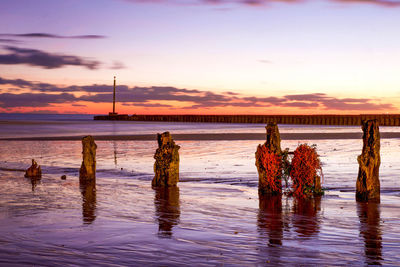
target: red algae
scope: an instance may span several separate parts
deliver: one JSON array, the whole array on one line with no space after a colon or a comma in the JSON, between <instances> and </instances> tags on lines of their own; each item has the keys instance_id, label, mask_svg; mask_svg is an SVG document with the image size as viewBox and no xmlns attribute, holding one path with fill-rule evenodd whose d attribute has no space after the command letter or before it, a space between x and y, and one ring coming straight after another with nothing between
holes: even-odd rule
<instances>
[{"instance_id":1,"label":"red algae","mask_svg":"<svg viewBox=\"0 0 400 267\"><path fill-rule=\"evenodd\" d=\"M322 175L322 170L320 161L318 155L316 151L316 147L310 146L306 144L301 144L296 148L291 164L290 176L292 180L293 194L296 196L304 197L312 195L321 193L321 184L320 180Z\"/></svg>"}]
</instances>

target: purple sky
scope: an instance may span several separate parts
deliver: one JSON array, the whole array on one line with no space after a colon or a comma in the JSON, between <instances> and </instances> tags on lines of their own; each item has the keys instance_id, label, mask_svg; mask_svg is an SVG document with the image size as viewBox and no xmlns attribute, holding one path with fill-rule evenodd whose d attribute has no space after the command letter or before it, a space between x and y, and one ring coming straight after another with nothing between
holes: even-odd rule
<instances>
[{"instance_id":1,"label":"purple sky","mask_svg":"<svg viewBox=\"0 0 400 267\"><path fill-rule=\"evenodd\" d=\"M1 0L0 8L0 112L44 112L106 113L110 110L109 92L94 88L111 88L113 76L117 74L119 98L118 111L126 113L234 113L238 114L301 113L398 113L400 106L400 34L400 1L342 0L299 1L295 0L266 1L248 0L104 0L90 1L72 0L64 1L42 0ZM170 88L161 93L160 88Z\"/></svg>"}]
</instances>

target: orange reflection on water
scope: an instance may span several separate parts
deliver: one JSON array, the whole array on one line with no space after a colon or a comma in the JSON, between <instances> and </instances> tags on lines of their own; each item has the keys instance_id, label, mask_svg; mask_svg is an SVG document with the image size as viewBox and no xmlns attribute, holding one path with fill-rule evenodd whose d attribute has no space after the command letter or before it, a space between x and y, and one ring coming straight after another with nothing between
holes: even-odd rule
<instances>
[{"instance_id":1,"label":"orange reflection on water","mask_svg":"<svg viewBox=\"0 0 400 267\"><path fill-rule=\"evenodd\" d=\"M258 225L258 229L261 235L267 237L269 240L269 245L282 245L283 231L282 205L282 195L265 195L259 194L259 202Z\"/></svg>"},{"instance_id":2,"label":"orange reflection on water","mask_svg":"<svg viewBox=\"0 0 400 267\"><path fill-rule=\"evenodd\" d=\"M364 239L365 264L370 265L381 265L382 257L382 235L380 221L380 204L378 203L369 202L365 203L361 202L357 202L357 212L360 222L360 234Z\"/></svg>"},{"instance_id":3,"label":"orange reflection on water","mask_svg":"<svg viewBox=\"0 0 400 267\"><path fill-rule=\"evenodd\" d=\"M163 188L155 188L155 197L154 201L155 207L155 217L158 219L159 229L158 233L159 237L167 237L167 238L172 236L172 228L179 223L180 214L179 191L179 187L169 187Z\"/></svg>"},{"instance_id":4,"label":"orange reflection on water","mask_svg":"<svg viewBox=\"0 0 400 267\"><path fill-rule=\"evenodd\" d=\"M96 218L96 184L94 180L90 181L88 181L80 184L80 188L82 196L82 209L83 223L86 224L91 224Z\"/></svg>"},{"instance_id":5,"label":"orange reflection on water","mask_svg":"<svg viewBox=\"0 0 400 267\"><path fill-rule=\"evenodd\" d=\"M319 233L319 226L318 213L321 209L321 196L316 196L312 198L294 198L292 210L293 215L292 216L292 222L294 229L299 235L300 237L304 237L308 238L315 235Z\"/></svg>"}]
</instances>

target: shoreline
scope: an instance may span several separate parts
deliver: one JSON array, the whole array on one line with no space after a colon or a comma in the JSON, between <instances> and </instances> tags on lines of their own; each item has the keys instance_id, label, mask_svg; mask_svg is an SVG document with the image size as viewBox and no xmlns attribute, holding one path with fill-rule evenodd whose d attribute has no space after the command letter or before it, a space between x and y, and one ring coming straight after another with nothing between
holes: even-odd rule
<instances>
[{"instance_id":1,"label":"shoreline","mask_svg":"<svg viewBox=\"0 0 400 267\"><path fill-rule=\"evenodd\" d=\"M229 141L252 140L265 140L265 133L197 133L193 134L172 134L174 140L183 141ZM362 133L352 132L344 132L339 133L280 133L281 140L313 140L358 139L362 139ZM99 141L153 141L157 140L157 134L143 134L141 135L93 135L94 138ZM80 135L78 136L51 136L27 137L5 138L0 138L0 141L75 141L80 140L85 136ZM380 134L382 139L400 138L400 132L382 132Z\"/></svg>"}]
</instances>

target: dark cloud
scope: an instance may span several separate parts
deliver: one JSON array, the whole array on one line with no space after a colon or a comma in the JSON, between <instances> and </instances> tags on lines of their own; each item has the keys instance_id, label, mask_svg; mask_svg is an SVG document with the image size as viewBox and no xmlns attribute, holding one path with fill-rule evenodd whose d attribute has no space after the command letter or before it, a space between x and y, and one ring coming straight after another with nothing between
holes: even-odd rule
<instances>
[{"instance_id":1,"label":"dark cloud","mask_svg":"<svg viewBox=\"0 0 400 267\"><path fill-rule=\"evenodd\" d=\"M126 106L132 106L149 107L174 107L171 105L164 104L158 103L133 103L135 104L128 103L124 103L121 105Z\"/></svg>"},{"instance_id":2,"label":"dark cloud","mask_svg":"<svg viewBox=\"0 0 400 267\"><path fill-rule=\"evenodd\" d=\"M60 68L66 66L82 66L92 70L98 68L101 62L93 60L90 60L76 56L67 55L51 53L45 52L40 50L32 49L21 48L12 46L3 46L9 53L5 54L0 54L0 64L27 64L33 66L37 66L42 67L48 69Z\"/></svg>"},{"instance_id":3,"label":"dark cloud","mask_svg":"<svg viewBox=\"0 0 400 267\"><path fill-rule=\"evenodd\" d=\"M319 93L315 93L313 94L305 94L287 95L286 94L285 99L295 101L322 101L326 99L327 98L326 94Z\"/></svg>"},{"instance_id":4,"label":"dark cloud","mask_svg":"<svg viewBox=\"0 0 400 267\"><path fill-rule=\"evenodd\" d=\"M331 97L325 94L317 93L313 94L305 94L291 95L287 95L283 98L296 102L290 102L299 104L298 107L301 107L302 104L305 107L313 107L312 105L308 106L307 103L312 104L316 103L321 107L327 110L333 109L336 110L378 110L393 109L393 106L390 104L379 104L371 103L372 99L362 98L346 98L338 99L340 98ZM297 106L294 103L293 106Z\"/></svg>"},{"instance_id":5,"label":"dark cloud","mask_svg":"<svg viewBox=\"0 0 400 267\"><path fill-rule=\"evenodd\" d=\"M289 102L283 103L283 106L288 107L292 107L309 108L316 108L320 107L320 103L316 102L304 102L297 101L293 102Z\"/></svg>"},{"instance_id":6,"label":"dark cloud","mask_svg":"<svg viewBox=\"0 0 400 267\"><path fill-rule=\"evenodd\" d=\"M114 70L123 69L127 67L123 64L124 63L118 61L114 61L112 67L111 65L111 69L116 69Z\"/></svg>"},{"instance_id":7,"label":"dark cloud","mask_svg":"<svg viewBox=\"0 0 400 267\"><path fill-rule=\"evenodd\" d=\"M13 94L9 93L2 93L0 96L0 107L4 108L27 107L46 107L52 104L57 103L66 103L70 102L77 101L77 99L74 95L66 93L57 94L53 94L39 93L41 94L33 93Z\"/></svg>"},{"instance_id":8,"label":"dark cloud","mask_svg":"<svg viewBox=\"0 0 400 267\"><path fill-rule=\"evenodd\" d=\"M45 33L30 33L18 34L2 33L0 36L9 37L13 37L13 38L17 37L30 38L43 38L62 39L99 39L106 38L106 36L100 35L85 35L65 36L53 34Z\"/></svg>"},{"instance_id":9,"label":"dark cloud","mask_svg":"<svg viewBox=\"0 0 400 267\"><path fill-rule=\"evenodd\" d=\"M172 108L175 106L168 101L181 102L185 109L191 109L225 107L261 108L274 107L279 108L292 107L305 109L347 111L388 110L393 110L394 108L390 103L379 104L373 101L377 99L359 98L337 98L322 93L304 94L293 94L280 97L250 97L231 92L216 93L214 92L164 86L140 87L130 87L126 85L118 85L116 98L119 103L126 106L136 106L157 108L158 107L165 107ZM50 103L79 102L104 103L111 102L113 87L112 85L104 85L99 84L80 86L75 85L69 86L60 86L47 83L34 82L21 79L5 79L0 77L0 85L9 85L31 92L23 94L11 94L9 93L0 95L0 107L20 107L24 106L31 107L46 106ZM81 93L79 97L73 95L77 92Z\"/></svg>"},{"instance_id":10,"label":"dark cloud","mask_svg":"<svg viewBox=\"0 0 400 267\"><path fill-rule=\"evenodd\" d=\"M302 0L125 0L125 1L133 3L139 3L166 4L189 5L199 5L203 4L212 5L235 4L238 4L252 6L261 6L266 5L270 3L276 2L287 3L295 3L304 1Z\"/></svg>"},{"instance_id":11,"label":"dark cloud","mask_svg":"<svg viewBox=\"0 0 400 267\"><path fill-rule=\"evenodd\" d=\"M23 88L27 87L31 88L35 85L32 82L21 79L5 79L0 77L0 85L3 84L13 85L19 87Z\"/></svg>"},{"instance_id":12,"label":"dark cloud","mask_svg":"<svg viewBox=\"0 0 400 267\"><path fill-rule=\"evenodd\" d=\"M388 0L330 0L332 1L340 3L349 4L368 4L377 5L385 7L400 7L400 1L392 0L394 1Z\"/></svg>"},{"instance_id":13,"label":"dark cloud","mask_svg":"<svg viewBox=\"0 0 400 267\"><path fill-rule=\"evenodd\" d=\"M8 44L12 43L15 44L17 43L21 43L17 40L11 39L0 38L0 43L10 43Z\"/></svg>"}]
</instances>

